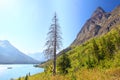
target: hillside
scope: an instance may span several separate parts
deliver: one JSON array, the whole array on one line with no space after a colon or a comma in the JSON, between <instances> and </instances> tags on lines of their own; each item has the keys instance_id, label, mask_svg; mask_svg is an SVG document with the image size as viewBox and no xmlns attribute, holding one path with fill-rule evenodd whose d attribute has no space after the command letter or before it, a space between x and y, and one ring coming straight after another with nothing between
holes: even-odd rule
<instances>
[{"instance_id":1,"label":"hillside","mask_svg":"<svg viewBox=\"0 0 120 80\"><path fill-rule=\"evenodd\" d=\"M68 73L66 74L61 74L59 68L58 64L57 65L57 74L56 76L52 76L52 60L50 60L40 66L44 67L45 71L43 73L35 74L37 75L28 76L29 80L36 80L40 79L45 80L119 80L120 78L120 24L119 20L120 16L119 17L120 11L120 6L117 6L112 12L108 13L104 11L101 7L98 7L91 17L83 27L75 40L70 47L69 51L65 49L65 51L63 50L59 56L57 58L57 63L59 63L61 60L62 54L63 56L62 52L66 54L70 60L71 64L71 66L68 70ZM24 78L20 79L23 80L24 80ZM65 66L64 64L63 66ZM97 22L94 22L95 21Z\"/></svg>"},{"instance_id":2,"label":"hillside","mask_svg":"<svg viewBox=\"0 0 120 80\"><path fill-rule=\"evenodd\" d=\"M92 15L86 22L83 26L82 29L81 29L73 43L70 45L74 46L79 45L83 43L91 38L98 36L100 36L102 34L109 32L110 30L111 29L116 25L120 24L120 5L118 6L117 6L114 10L110 12L106 12L100 7L97 8Z\"/></svg>"},{"instance_id":3,"label":"hillside","mask_svg":"<svg viewBox=\"0 0 120 80\"><path fill-rule=\"evenodd\" d=\"M71 67L68 71L68 74L64 75L60 74L58 70L58 74L56 76L52 76L51 69L52 71L52 65L51 61L47 62L48 63L44 65L45 71L45 72L31 76L29 76L29 80L36 80L40 79L45 80L119 80L120 78L120 73L119 75L120 69L120 35L120 26L117 26L117 27L113 29L108 33L99 37L94 38L89 40L83 44L76 47L73 47L72 50L71 50L66 53L68 56L71 62ZM61 57L60 55L57 59L57 62L59 62ZM24 80L23 78L20 80ZM98 49L95 48L98 47ZM98 50L98 54L97 52ZM98 56L100 57L97 57Z\"/></svg>"}]
</instances>

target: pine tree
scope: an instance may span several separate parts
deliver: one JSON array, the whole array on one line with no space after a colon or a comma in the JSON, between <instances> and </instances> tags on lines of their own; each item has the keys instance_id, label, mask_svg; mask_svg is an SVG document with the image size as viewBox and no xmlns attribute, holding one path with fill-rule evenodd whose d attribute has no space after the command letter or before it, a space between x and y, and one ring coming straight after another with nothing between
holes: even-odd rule
<instances>
[{"instance_id":1,"label":"pine tree","mask_svg":"<svg viewBox=\"0 0 120 80\"><path fill-rule=\"evenodd\" d=\"M99 49L99 48L95 40L93 38L93 51L94 55L99 63L100 60Z\"/></svg>"},{"instance_id":2,"label":"pine tree","mask_svg":"<svg viewBox=\"0 0 120 80\"><path fill-rule=\"evenodd\" d=\"M28 75L26 75L25 80L28 80Z\"/></svg>"},{"instance_id":3,"label":"pine tree","mask_svg":"<svg viewBox=\"0 0 120 80\"><path fill-rule=\"evenodd\" d=\"M68 68L72 67L71 66L70 59L69 59L67 54L63 53L58 63L58 69L61 74L67 74L68 72Z\"/></svg>"},{"instance_id":4,"label":"pine tree","mask_svg":"<svg viewBox=\"0 0 120 80\"><path fill-rule=\"evenodd\" d=\"M20 76L18 80L21 80Z\"/></svg>"},{"instance_id":5,"label":"pine tree","mask_svg":"<svg viewBox=\"0 0 120 80\"><path fill-rule=\"evenodd\" d=\"M109 58L112 58L113 57L114 49L115 51L115 46L113 42L111 41L110 36L109 36L106 42L107 45L106 45L108 53L109 53Z\"/></svg>"},{"instance_id":6,"label":"pine tree","mask_svg":"<svg viewBox=\"0 0 120 80\"><path fill-rule=\"evenodd\" d=\"M101 53L103 57L104 55L104 59L107 58L109 59L113 57L113 54L115 50L115 46L113 42L111 41L111 37L109 35L108 38L104 39L106 38L103 37L100 44L101 46Z\"/></svg>"},{"instance_id":7,"label":"pine tree","mask_svg":"<svg viewBox=\"0 0 120 80\"><path fill-rule=\"evenodd\" d=\"M46 45L47 48L46 48L44 52L46 53L44 54L51 58L53 58L53 75L57 74L56 73L56 53L60 48L62 43L61 40L62 38L61 37L60 26L59 26L57 17L56 12L53 18L53 23L51 25L49 29L48 36L47 40L45 45Z\"/></svg>"},{"instance_id":8,"label":"pine tree","mask_svg":"<svg viewBox=\"0 0 120 80\"><path fill-rule=\"evenodd\" d=\"M114 35L116 48L118 51L120 48L120 36L118 32L116 35Z\"/></svg>"}]
</instances>

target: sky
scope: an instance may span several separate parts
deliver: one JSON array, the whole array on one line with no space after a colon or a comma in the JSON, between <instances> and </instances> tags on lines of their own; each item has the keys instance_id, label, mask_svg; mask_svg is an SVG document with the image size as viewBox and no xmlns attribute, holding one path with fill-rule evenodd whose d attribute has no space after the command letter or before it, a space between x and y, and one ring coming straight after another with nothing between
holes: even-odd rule
<instances>
[{"instance_id":1,"label":"sky","mask_svg":"<svg viewBox=\"0 0 120 80\"><path fill-rule=\"evenodd\" d=\"M120 4L120 0L0 0L0 40L7 40L14 46L21 51L27 54L38 52L42 52L44 50L45 46L44 46L46 41L48 30L52 22L52 18L53 18L55 12L56 12L59 20L59 22L58 22L61 27L63 47L61 48L63 49L67 47L73 42L81 28L83 26L87 19L89 19L92 14L98 6L101 6L105 11L109 12L113 10L116 6Z\"/></svg>"}]
</instances>

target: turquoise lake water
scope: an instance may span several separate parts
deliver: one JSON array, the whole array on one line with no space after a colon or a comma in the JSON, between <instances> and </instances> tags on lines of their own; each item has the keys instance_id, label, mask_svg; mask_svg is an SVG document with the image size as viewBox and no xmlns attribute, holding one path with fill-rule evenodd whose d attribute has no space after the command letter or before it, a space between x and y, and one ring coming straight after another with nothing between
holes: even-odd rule
<instances>
[{"instance_id":1,"label":"turquoise lake water","mask_svg":"<svg viewBox=\"0 0 120 80\"><path fill-rule=\"evenodd\" d=\"M24 76L25 76L25 75L30 73L30 75L31 75L42 72L45 70L42 68L37 68L30 64L25 64L27 65L23 64L15 64L17 65L13 64L15 65L0 65L0 80L11 80L12 78L16 79L14 78L18 78Z\"/></svg>"}]
</instances>

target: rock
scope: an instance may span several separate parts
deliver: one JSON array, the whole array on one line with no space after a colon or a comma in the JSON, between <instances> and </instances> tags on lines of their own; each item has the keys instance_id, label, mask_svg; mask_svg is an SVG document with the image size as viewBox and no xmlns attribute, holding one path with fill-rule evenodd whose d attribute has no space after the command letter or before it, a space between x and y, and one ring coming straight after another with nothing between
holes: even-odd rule
<instances>
[{"instance_id":1,"label":"rock","mask_svg":"<svg viewBox=\"0 0 120 80\"><path fill-rule=\"evenodd\" d=\"M100 7L97 8L92 15L91 18L86 21L86 23L85 23L80 31L77 36L73 43L72 42L71 46L75 46L79 45L83 43L91 38L98 36L100 36L100 35L108 32L109 31L115 26L120 24L120 5L118 6L117 6L114 10L110 12L106 12Z\"/></svg>"}]
</instances>

